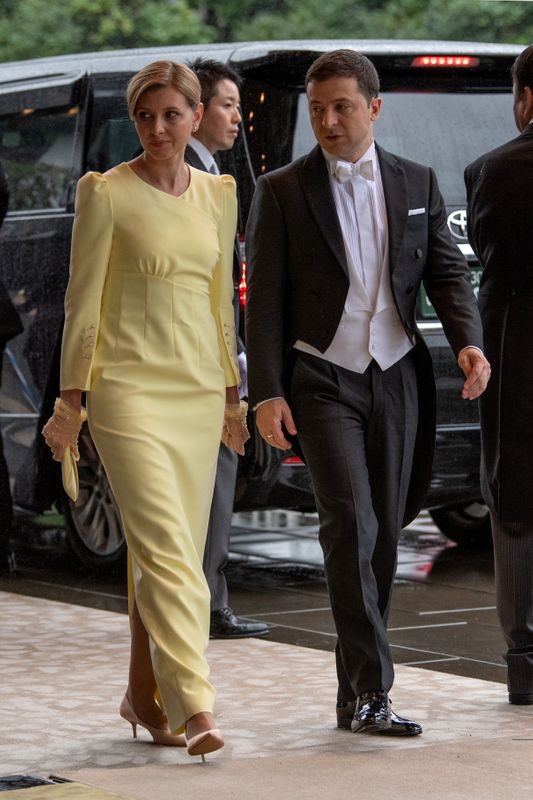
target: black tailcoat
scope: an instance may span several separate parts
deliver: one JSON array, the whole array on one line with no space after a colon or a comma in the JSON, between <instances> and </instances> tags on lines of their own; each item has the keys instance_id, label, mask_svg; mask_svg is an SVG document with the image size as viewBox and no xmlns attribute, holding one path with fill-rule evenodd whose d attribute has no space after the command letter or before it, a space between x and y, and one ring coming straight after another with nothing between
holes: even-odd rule
<instances>
[{"instance_id":1,"label":"black tailcoat","mask_svg":"<svg viewBox=\"0 0 533 800\"><path fill-rule=\"evenodd\" d=\"M320 147L316 146L310 153L289 165L259 178L249 217L246 240L248 272L247 333L250 399L252 405L269 398L286 395L292 345L299 338L324 353L335 335L343 310L349 285L348 271L342 235L335 207L325 160ZM413 519L422 506L431 472L435 430L435 388L430 355L416 327L415 315L417 294L422 281L443 325L446 336L456 354L466 345L482 346L481 325L467 265L447 230L445 208L433 170L377 148L386 204L389 235L389 264L393 296L406 333L417 341L415 350L419 404L419 421L414 463L404 524ZM424 213L408 213L418 209Z\"/></svg>"},{"instance_id":2,"label":"black tailcoat","mask_svg":"<svg viewBox=\"0 0 533 800\"><path fill-rule=\"evenodd\" d=\"M482 427L482 486L485 500L504 522L533 523L533 189L533 125L529 125L520 136L483 156L466 168L465 179L467 190L469 239L483 269L479 295L479 306L484 328L484 348L492 368L492 376L486 391L480 399Z\"/></svg>"}]
</instances>

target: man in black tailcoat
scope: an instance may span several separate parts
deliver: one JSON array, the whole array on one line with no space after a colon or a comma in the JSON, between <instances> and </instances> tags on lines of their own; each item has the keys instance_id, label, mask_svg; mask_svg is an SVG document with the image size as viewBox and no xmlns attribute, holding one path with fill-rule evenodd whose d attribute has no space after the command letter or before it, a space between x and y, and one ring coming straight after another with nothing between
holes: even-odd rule
<instances>
[{"instance_id":1,"label":"man in black tailcoat","mask_svg":"<svg viewBox=\"0 0 533 800\"><path fill-rule=\"evenodd\" d=\"M533 193L533 48L532 44L519 55L513 66L514 117L520 136L482 156L465 169L469 239L483 269L479 295L479 306L484 328L484 348L494 370L487 392L481 397L482 491L490 510L494 544L497 609L508 647L507 655L509 702L516 704L533 704Z\"/></svg>"},{"instance_id":2,"label":"man in black tailcoat","mask_svg":"<svg viewBox=\"0 0 533 800\"><path fill-rule=\"evenodd\" d=\"M305 157L258 179L247 228L248 297L246 330L249 367L249 394L259 432L267 442L283 450L290 447L287 436L296 435L311 474L320 521L320 537L332 609L337 632L337 725L357 732L414 735L421 733L421 725L398 717L391 710L388 694L393 682L393 665L386 629L401 525L411 521L422 505L430 476L435 432L435 389L430 355L415 325L416 299L422 280L466 378L461 394L472 400L484 390L491 370L483 354L481 325L467 265L447 231L445 206L433 170L386 152L373 141L373 124L380 114L379 76L369 59L349 49L322 54L307 71L306 82L307 100L317 146Z\"/></svg>"}]
</instances>

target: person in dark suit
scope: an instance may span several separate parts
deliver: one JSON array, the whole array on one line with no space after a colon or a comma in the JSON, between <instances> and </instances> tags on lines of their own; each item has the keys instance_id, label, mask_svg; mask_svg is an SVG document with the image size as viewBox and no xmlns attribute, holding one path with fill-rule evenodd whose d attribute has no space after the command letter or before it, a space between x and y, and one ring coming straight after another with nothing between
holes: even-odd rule
<instances>
[{"instance_id":1,"label":"person in dark suit","mask_svg":"<svg viewBox=\"0 0 533 800\"><path fill-rule=\"evenodd\" d=\"M482 156L466 168L467 212L469 239L483 269L479 293L479 306L484 328L484 346L493 368L493 378L480 403L482 452L481 472L483 496L490 509L495 558L496 598L500 622L508 647L507 655L509 702L519 704L533 704L533 461L531 451L533 432L533 337L531 323L533 312L533 202L531 198L533 179L533 46L529 46L516 58L513 68L514 117L520 136Z\"/></svg>"},{"instance_id":2,"label":"person in dark suit","mask_svg":"<svg viewBox=\"0 0 533 800\"><path fill-rule=\"evenodd\" d=\"M11 572L15 569L15 560L10 546L9 539L11 532L13 511L8 469L3 450L2 438L0 433L0 573ZM0 381L1 377L4 350L8 341L22 331L22 324L2 281L0 279ZM9 201L9 191L7 182L1 163L0 165L0 228L2 224L8 209Z\"/></svg>"},{"instance_id":3,"label":"person in dark suit","mask_svg":"<svg viewBox=\"0 0 533 800\"><path fill-rule=\"evenodd\" d=\"M228 561L230 536L238 462L238 457L235 451L221 444L218 458L216 478L205 549L203 567L211 594L210 638L238 638L267 635L269 629L265 623L237 616L228 604L228 588L224 569ZM240 75L228 65L210 59L198 58L188 64L200 81L204 113L199 126L185 149L185 162L200 170L219 174L219 169L214 157L217 152L231 149L237 137L241 120L240 103ZM237 244L234 259L234 281L237 288L240 278L240 259ZM240 340L238 344L240 367L246 358ZM234 303L236 315L236 331L238 326L239 299L236 292Z\"/></svg>"},{"instance_id":4,"label":"person in dark suit","mask_svg":"<svg viewBox=\"0 0 533 800\"><path fill-rule=\"evenodd\" d=\"M318 144L307 156L258 179L247 228L248 297L246 326L249 369L249 395L261 436L274 447L287 450L296 435L312 478L320 524L320 542L325 556L325 570L337 635L336 657L338 681L337 726L360 732L417 735L422 726L393 714L388 696L393 680L393 667L386 629L400 530L421 508L430 475L435 431L435 389L430 355L415 325L415 303L422 280L466 377L461 395L474 400L485 388L491 370L482 352L482 330L467 265L447 231L445 208L433 170L386 152L373 141L373 124L380 114L379 79L373 64L364 56L348 49L322 54L307 71L306 88L312 126Z\"/></svg>"}]
</instances>

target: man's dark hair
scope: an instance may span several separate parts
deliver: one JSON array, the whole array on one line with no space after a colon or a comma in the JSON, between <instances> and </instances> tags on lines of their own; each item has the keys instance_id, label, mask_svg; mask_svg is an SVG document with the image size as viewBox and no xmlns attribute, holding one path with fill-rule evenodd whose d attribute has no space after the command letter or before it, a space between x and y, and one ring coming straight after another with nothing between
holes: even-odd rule
<instances>
[{"instance_id":1,"label":"man's dark hair","mask_svg":"<svg viewBox=\"0 0 533 800\"><path fill-rule=\"evenodd\" d=\"M359 89L366 99L368 103L379 94L379 77L375 67L369 59L361 53L348 49L341 49L322 54L307 70L305 81L306 90L310 82L319 82L338 77L356 78Z\"/></svg>"},{"instance_id":2,"label":"man's dark hair","mask_svg":"<svg viewBox=\"0 0 533 800\"><path fill-rule=\"evenodd\" d=\"M530 45L521 52L514 62L511 71L513 82L516 83L518 98L522 95L527 85L533 92L533 45Z\"/></svg>"},{"instance_id":3,"label":"man's dark hair","mask_svg":"<svg viewBox=\"0 0 533 800\"><path fill-rule=\"evenodd\" d=\"M228 65L215 60L200 57L187 62L187 65L197 76L201 86L201 101L204 105L204 109L207 109L210 101L218 92L218 83L223 80L229 80L236 84L240 91L242 80L237 71Z\"/></svg>"}]
</instances>

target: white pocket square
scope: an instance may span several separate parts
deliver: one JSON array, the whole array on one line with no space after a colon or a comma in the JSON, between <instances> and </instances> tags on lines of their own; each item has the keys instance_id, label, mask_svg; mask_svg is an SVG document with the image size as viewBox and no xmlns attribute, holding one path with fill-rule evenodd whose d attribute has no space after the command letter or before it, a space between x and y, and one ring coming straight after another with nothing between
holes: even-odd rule
<instances>
[{"instance_id":1,"label":"white pocket square","mask_svg":"<svg viewBox=\"0 0 533 800\"><path fill-rule=\"evenodd\" d=\"M408 215L411 216L422 214L426 213L426 209L422 207L422 208L409 209L408 211Z\"/></svg>"}]
</instances>

